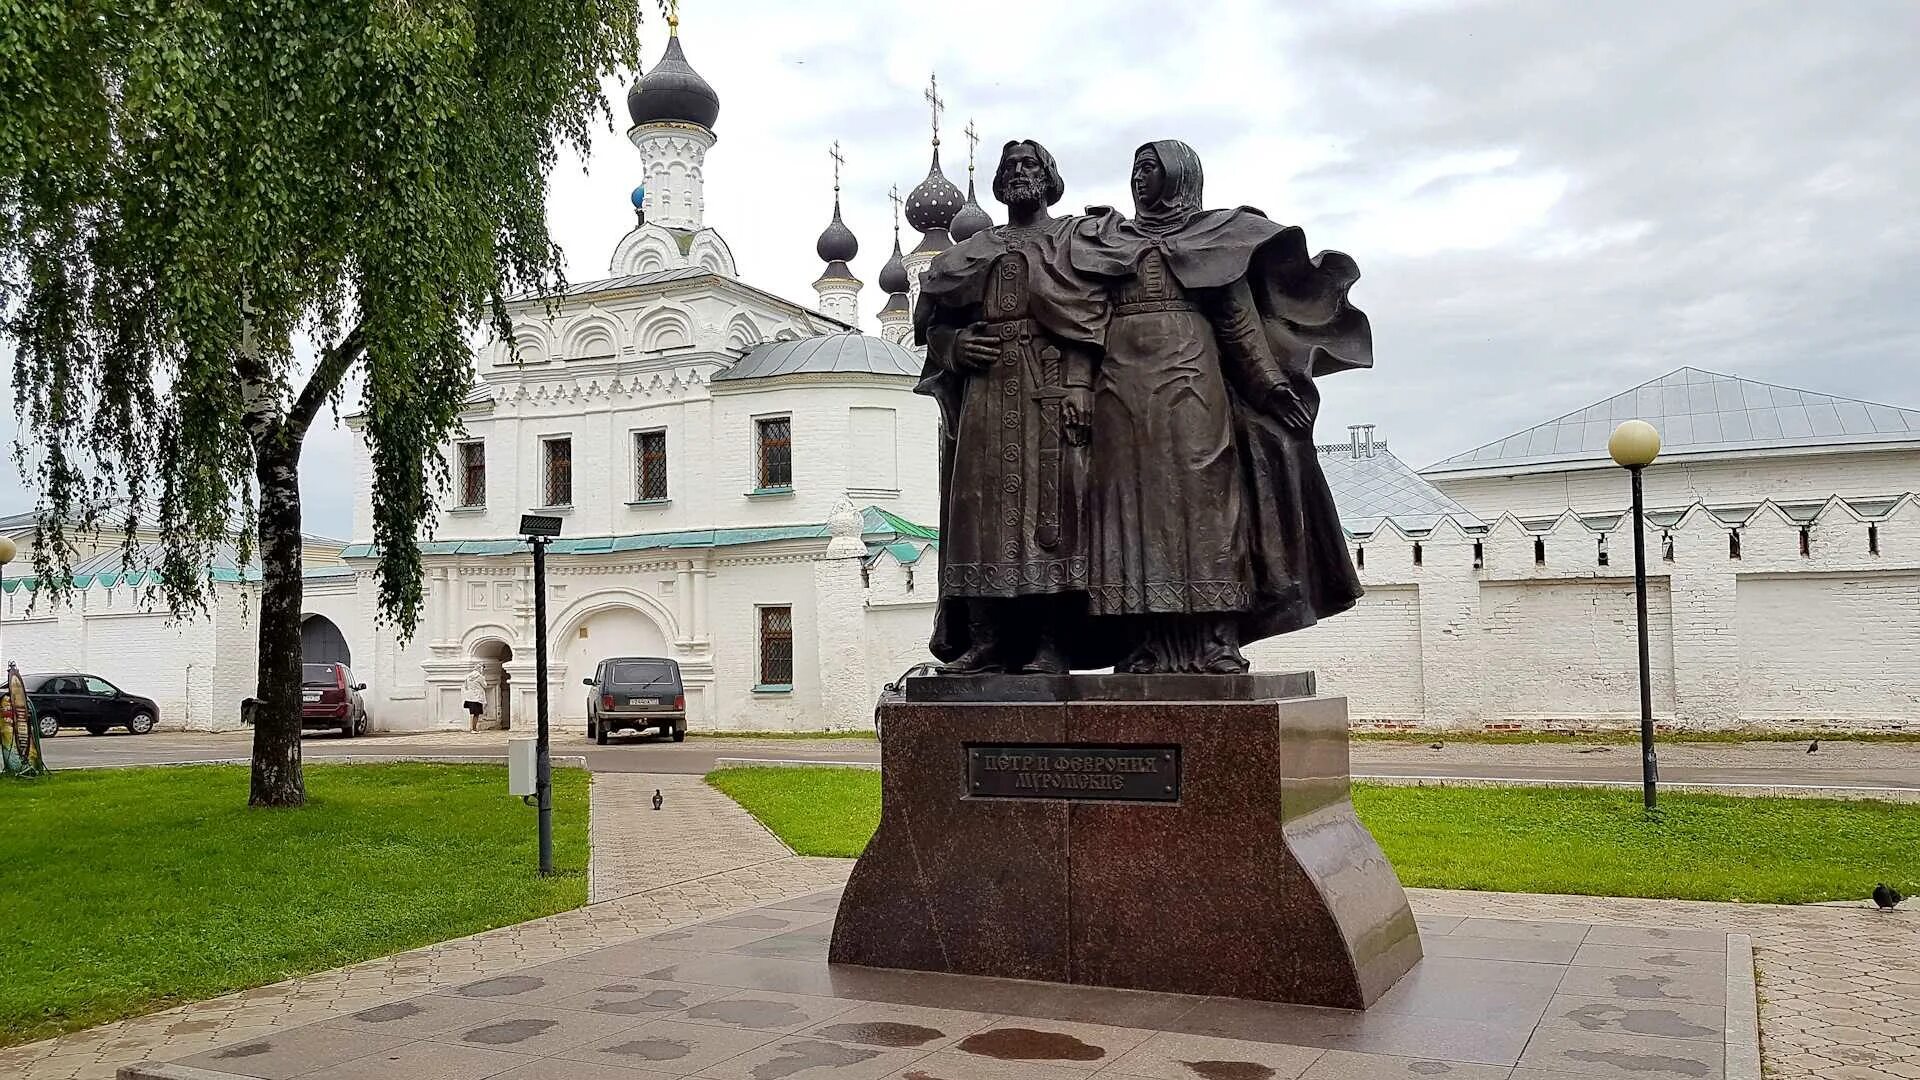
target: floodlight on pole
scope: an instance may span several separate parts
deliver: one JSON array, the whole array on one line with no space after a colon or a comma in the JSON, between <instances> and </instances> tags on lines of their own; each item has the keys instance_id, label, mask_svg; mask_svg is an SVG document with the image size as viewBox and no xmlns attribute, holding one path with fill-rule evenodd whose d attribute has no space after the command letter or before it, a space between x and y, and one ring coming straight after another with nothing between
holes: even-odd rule
<instances>
[{"instance_id":1,"label":"floodlight on pole","mask_svg":"<svg viewBox=\"0 0 1920 1080\"><path fill-rule=\"evenodd\" d=\"M1641 718L1641 737L1644 806L1650 811L1656 807L1657 763L1653 737L1652 697L1648 621L1642 471L1657 458L1661 447L1658 431L1646 421L1632 419L1619 425L1608 440L1608 451L1614 462L1629 471L1631 478Z\"/></svg>"},{"instance_id":2,"label":"floodlight on pole","mask_svg":"<svg viewBox=\"0 0 1920 1080\"><path fill-rule=\"evenodd\" d=\"M538 810L538 871L544 876L553 875L552 814L552 782L549 731L547 618L546 613L545 547L561 531L562 519L552 515L524 514L520 523L520 531L530 544L533 562L535 665L536 690L535 797Z\"/></svg>"}]
</instances>

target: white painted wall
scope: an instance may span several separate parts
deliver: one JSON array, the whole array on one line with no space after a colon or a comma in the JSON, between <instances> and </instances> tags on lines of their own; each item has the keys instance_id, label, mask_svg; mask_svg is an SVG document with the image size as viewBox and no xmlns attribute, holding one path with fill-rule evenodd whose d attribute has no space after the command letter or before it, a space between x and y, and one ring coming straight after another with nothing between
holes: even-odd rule
<instances>
[{"instance_id":1,"label":"white painted wall","mask_svg":"<svg viewBox=\"0 0 1920 1080\"><path fill-rule=\"evenodd\" d=\"M250 621L244 613L250 600L238 586L216 585L215 618L176 619L139 589L94 587L74 592L67 604L33 603L33 594L21 588L6 596L4 628L0 628L0 650L26 674L51 671L81 671L99 676L128 692L155 700L161 728L176 730L229 730L239 726L240 700L253 693L255 654Z\"/></svg>"},{"instance_id":2,"label":"white painted wall","mask_svg":"<svg viewBox=\"0 0 1920 1080\"><path fill-rule=\"evenodd\" d=\"M1246 651L1255 671L1314 671L1322 693L1347 695L1352 715L1385 720L1418 721L1421 715L1426 673L1421 638L1420 588L1413 585L1379 585L1371 588L1352 610L1306 630L1257 643Z\"/></svg>"},{"instance_id":3,"label":"white painted wall","mask_svg":"<svg viewBox=\"0 0 1920 1080\"><path fill-rule=\"evenodd\" d=\"M1782 721L1836 721L1910 725L1920 713L1920 666L1914 655L1920 639L1920 572L1872 574L1742 575L1735 587L1741 702L1747 718Z\"/></svg>"},{"instance_id":4,"label":"white painted wall","mask_svg":"<svg viewBox=\"0 0 1920 1080\"><path fill-rule=\"evenodd\" d=\"M1642 474L1648 508L1683 507L1700 500L1716 506L1772 499L1779 502L1820 501L1830 497L1857 498L1887 497L1920 491L1920 449L1848 451L1815 454L1757 453L1719 460L1664 459ZM1551 516L1567 509L1590 513L1618 512L1630 506L1630 483L1623 470L1611 465L1559 472L1522 472L1506 476L1449 478L1441 474L1429 477L1436 487L1489 521L1506 511L1523 517Z\"/></svg>"},{"instance_id":5,"label":"white painted wall","mask_svg":"<svg viewBox=\"0 0 1920 1080\"><path fill-rule=\"evenodd\" d=\"M1536 562L1535 534L1508 517L1477 538L1447 525L1416 542L1390 528L1364 541L1367 595L1353 612L1249 650L1260 670L1317 670L1324 693L1348 695L1356 722L1437 726L1627 723L1637 712L1631 581L1631 534L1623 523L1607 534L1609 565L1598 565L1598 535L1570 516L1539 535L1545 556ZM570 721L584 708L580 676L602 651L665 652L683 664L693 725L708 730L771 730L861 726L880 685L926 655L938 577L936 552L905 566L884 552L861 572L863 560L824 560L825 537L721 549L555 557L551 575L554 716ZM1656 716L1684 726L1831 724L1911 727L1920 704L1920 499L1908 498L1874 523L1833 502L1809 526L1803 555L1800 524L1765 506L1741 530L1741 558L1729 558L1727 527L1697 507L1670 530L1673 558L1661 557L1668 530L1649 529ZM513 647L514 715L532 717L531 626L524 555L430 557L422 631L405 647L373 626L370 575L310 582L308 605L346 628L376 727L390 731L465 726L456 695L479 642L497 638ZM82 668L160 699L167 720L231 727L253 683L252 597L228 589L211 618L173 627L119 590L88 589L71 610L27 613L22 592L8 595L3 649L26 669ZM778 603L794 608L796 669L790 690L757 694L757 605Z\"/></svg>"}]
</instances>

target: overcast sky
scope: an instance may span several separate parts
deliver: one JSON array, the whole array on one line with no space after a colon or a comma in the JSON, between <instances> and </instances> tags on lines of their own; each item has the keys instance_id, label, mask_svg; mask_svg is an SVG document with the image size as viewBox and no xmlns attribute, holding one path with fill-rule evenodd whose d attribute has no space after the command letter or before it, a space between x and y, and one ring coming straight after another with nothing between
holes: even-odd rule
<instances>
[{"instance_id":1,"label":"overcast sky","mask_svg":"<svg viewBox=\"0 0 1920 1080\"><path fill-rule=\"evenodd\" d=\"M965 187L965 122L976 120L986 169L1005 139L1035 137L1056 153L1068 183L1061 209L1122 201L1133 147L1152 138L1181 137L1203 157L1208 205L1249 204L1305 229L1311 247L1348 251L1364 273L1352 296L1374 324L1377 368L1325 379L1321 441L1344 440L1348 423L1373 422L1398 455L1419 467L1686 365L1909 407L1920 406L1920 8L1913 0L1614 0L1405 0L1040 3L981 0L959 4L685 0L681 36L689 59L721 96L717 144L707 158L706 222L727 237L744 280L807 304L820 266L811 248L831 209L829 142L844 148L843 215L860 240L863 328L885 297L872 285L891 245L888 185L907 190L927 172L927 73L936 69L947 106L942 132L946 175ZM549 217L576 281L603 276L614 244L633 222L626 194L639 179L638 155L625 138L624 85L610 84L620 131L602 130L588 162L569 161L553 179ZM309 439L304 470L308 528L345 537L351 526L347 432L335 429ZM11 475L0 478L0 509L28 506ZM649 66L664 46L664 24L643 27Z\"/></svg>"}]
</instances>

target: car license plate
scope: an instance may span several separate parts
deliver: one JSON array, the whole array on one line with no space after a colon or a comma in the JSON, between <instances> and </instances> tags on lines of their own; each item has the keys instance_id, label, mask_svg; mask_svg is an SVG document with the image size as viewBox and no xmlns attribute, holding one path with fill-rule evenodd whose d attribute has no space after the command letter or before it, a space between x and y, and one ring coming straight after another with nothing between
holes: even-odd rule
<instances>
[{"instance_id":1,"label":"car license plate","mask_svg":"<svg viewBox=\"0 0 1920 1080\"><path fill-rule=\"evenodd\" d=\"M662 703L660 699L650 698L630 698L628 702L629 706L656 706Z\"/></svg>"},{"instance_id":2,"label":"car license plate","mask_svg":"<svg viewBox=\"0 0 1920 1080\"><path fill-rule=\"evenodd\" d=\"M303 700L306 702L318 702L321 697L321 691L313 690L303 691Z\"/></svg>"}]
</instances>

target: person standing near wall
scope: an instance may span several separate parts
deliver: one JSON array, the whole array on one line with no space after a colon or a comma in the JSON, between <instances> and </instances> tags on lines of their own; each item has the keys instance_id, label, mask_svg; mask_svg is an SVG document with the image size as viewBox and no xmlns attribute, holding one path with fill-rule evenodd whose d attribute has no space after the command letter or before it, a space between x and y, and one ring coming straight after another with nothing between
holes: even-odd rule
<instances>
[{"instance_id":1,"label":"person standing near wall","mask_svg":"<svg viewBox=\"0 0 1920 1080\"><path fill-rule=\"evenodd\" d=\"M478 663L470 670L463 683L463 704L470 715L470 731L478 731L480 727L480 719L485 709L487 689L486 680Z\"/></svg>"}]
</instances>

